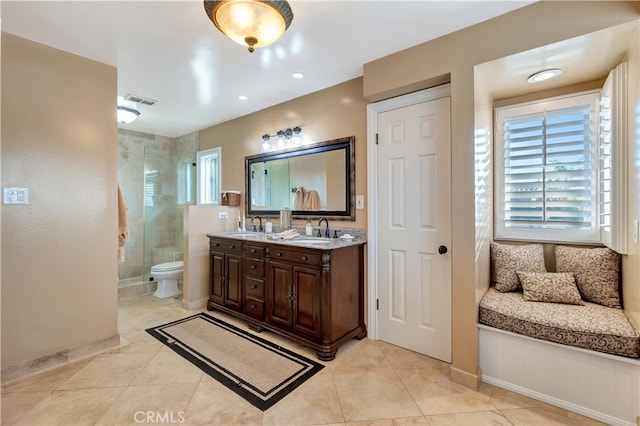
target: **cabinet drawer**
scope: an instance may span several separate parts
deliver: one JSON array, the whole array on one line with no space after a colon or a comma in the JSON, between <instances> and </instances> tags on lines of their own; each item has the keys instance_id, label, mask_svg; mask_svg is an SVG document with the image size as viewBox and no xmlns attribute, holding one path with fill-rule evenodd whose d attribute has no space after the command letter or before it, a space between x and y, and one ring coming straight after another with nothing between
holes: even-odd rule
<instances>
[{"instance_id":1,"label":"cabinet drawer","mask_svg":"<svg viewBox=\"0 0 640 426\"><path fill-rule=\"evenodd\" d=\"M321 259L321 255L313 252L305 251L299 251L281 248L272 246L270 253L270 257L275 260L282 260L299 263L307 265L315 266L320 265Z\"/></svg>"},{"instance_id":2,"label":"cabinet drawer","mask_svg":"<svg viewBox=\"0 0 640 426\"><path fill-rule=\"evenodd\" d=\"M233 253L242 254L242 242L237 240L229 239L210 239L210 247L211 251L221 251L227 253Z\"/></svg>"},{"instance_id":3,"label":"cabinet drawer","mask_svg":"<svg viewBox=\"0 0 640 426\"><path fill-rule=\"evenodd\" d=\"M245 274L252 275L260 277L264 277L264 260L261 259L245 258Z\"/></svg>"},{"instance_id":4,"label":"cabinet drawer","mask_svg":"<svg viewBox=\"0 0 640 426\"><path fill-rule=\"evenodd\" d=\"M245 243L245 255L248 257L264 258L264 252L265 246L263 245L257 245L253 244Z\"/></svg>"},{"instance_id":5,"label":"cabinet drawer","mask_svg":"<svg viewBox=\"0 0 640 426\"><path fill-rule=\"evenodd\" d=\"M260 299L264 299L265 292L264 289L264 280L251 277L247 276L245 279L245 290L246 296Z\"/></svg>"},{"instance_id":6,"label":"cabinet drawer","mask_svg":"<svg viewBox=\"0 0 640 426\"><path fill-rule=\"evenodd\" d=\"M245 314L261 319L264 319L264 302L254 299L247 297L245 300Z\"/></svg>"}]
</instances>

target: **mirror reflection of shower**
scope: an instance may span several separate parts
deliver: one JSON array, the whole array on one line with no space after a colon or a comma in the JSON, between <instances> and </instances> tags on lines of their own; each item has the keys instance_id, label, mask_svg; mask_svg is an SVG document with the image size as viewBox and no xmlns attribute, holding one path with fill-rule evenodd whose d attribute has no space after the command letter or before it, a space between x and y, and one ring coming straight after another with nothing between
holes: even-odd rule
<instances>
[{"instance_id":1,"label":"mirror reflection of shower","mask_svg":"<svg viewBox=\"0 0 640 426\"><path fill-rule=\"evenodd\" d=\"M125 247L125 261L118 264L119 288L119 296L133 295L155 291L156 282L151 280L150 267L156 264L183 260L183 222L185 206L195 204L196 192L196 170L195 163L198 146L198 137L197 133L177 138L169 138L119 129L118 134L118 177L127 205L127 213L131 239Z\"/></svg>"}]
</instances>

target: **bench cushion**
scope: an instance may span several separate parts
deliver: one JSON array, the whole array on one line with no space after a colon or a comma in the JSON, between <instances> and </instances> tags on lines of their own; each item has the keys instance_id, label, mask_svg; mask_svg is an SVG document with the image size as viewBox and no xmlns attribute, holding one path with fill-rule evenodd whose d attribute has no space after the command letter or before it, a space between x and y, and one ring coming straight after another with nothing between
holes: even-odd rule
<instances>
[{"instance_id":1,"label":"bench cushion","mask_svg":"<svg viewBox=\"0 0 640 426\"><path fill-rule=\"evenodd\" d=\"M547 341L628 357L640 357L640 334L633 326L623 310L612 308L584 301L584 306L553 303L524 301L522 292L501 293L490 287L481 300L479 310L479 322L493 327Z\"/></svg>"}]
</instances>

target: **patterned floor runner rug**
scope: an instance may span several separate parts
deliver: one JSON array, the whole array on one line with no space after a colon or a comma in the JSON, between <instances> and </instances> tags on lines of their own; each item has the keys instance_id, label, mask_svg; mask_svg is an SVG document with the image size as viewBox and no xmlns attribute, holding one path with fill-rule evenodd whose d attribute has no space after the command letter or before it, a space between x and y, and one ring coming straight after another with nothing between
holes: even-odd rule
<instances>
[{"instance_id":1,"label":"patterned floor runner rug","mask_svg":"<svg viewBox=\"0 0 640 426\"><path fill-rule=\"evenodd\" d=\"M177 321L147 329L147 332L206 373L263 411L279 401L323 368L323 365L204 313L200 313Z\"/></svg>"}]
</instances>

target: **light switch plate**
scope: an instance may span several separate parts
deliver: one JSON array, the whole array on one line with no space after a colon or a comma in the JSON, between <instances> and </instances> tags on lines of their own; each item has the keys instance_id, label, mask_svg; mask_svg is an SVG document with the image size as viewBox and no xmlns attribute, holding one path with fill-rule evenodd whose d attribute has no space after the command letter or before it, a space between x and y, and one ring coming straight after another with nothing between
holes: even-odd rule
<instances>
[{"instance_id":1,"label":"light switch plate","mask_svg":"<svg viewBox=\"0 0 640 426\"><path fill-rule=\"evenodd\" d=\"M28 188L4 187L3 190L3 204L28 204Z\"/></svg>"},{"instance_id":2,"label":"light switch plate","mask_svg":"<svg viewBox=\"0 0 640 426\"><path fill-rule=\"evenodd\" d=\"M356 209L364 209L364 196L362 195L356 195Z\"/></svg>"}]
</instances>

